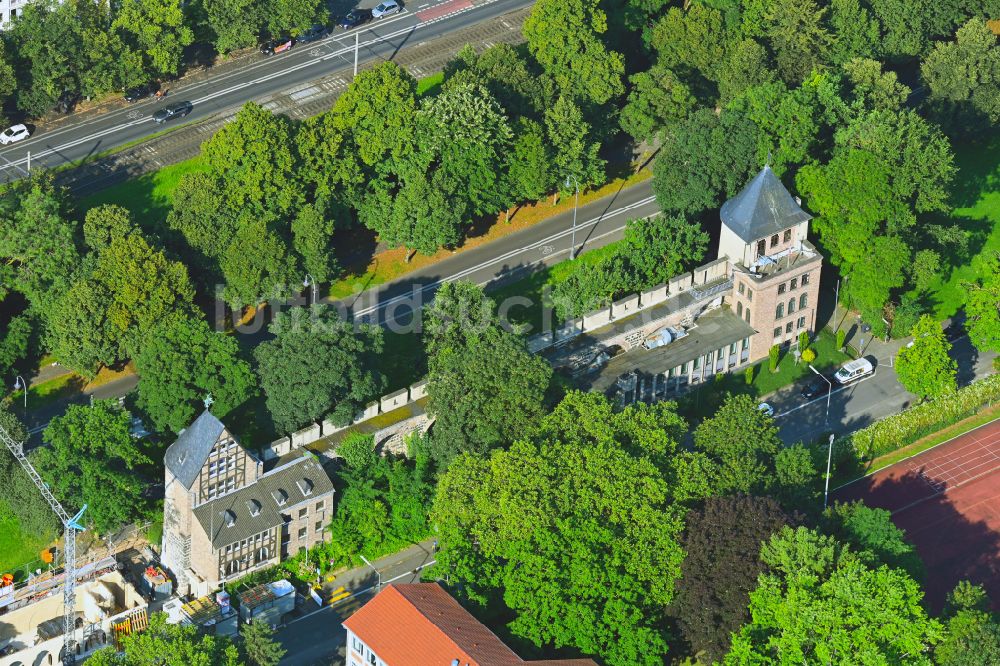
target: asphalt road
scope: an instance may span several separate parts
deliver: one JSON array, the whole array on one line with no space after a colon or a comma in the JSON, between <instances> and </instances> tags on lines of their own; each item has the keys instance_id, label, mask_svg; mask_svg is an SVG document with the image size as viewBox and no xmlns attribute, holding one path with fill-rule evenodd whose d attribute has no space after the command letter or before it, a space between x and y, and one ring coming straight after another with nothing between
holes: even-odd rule
<instances>
[{"instance_id":1,"label":"asphalt road","mask_svg":"<svg viewBox=\"0 0 1000 666\"><path fill-rule=\"evenodd\" d=\"M882 418L899 412L917 402L917 397L905 390L899 383L892 365L894 354L892 348L884 348L877 354L864 354L875 366L875 374L844 387L835 386L830 398L829 422L826 413L827 400L826 395L808 401L799 394L804 382L783 388L767 399L776 411L775 417L783 440L787 443L808 442L831 432L841 435L860 429ZM992 354L981 354L971 344L966 336L953 342L951 355L958 364L958 382L960 386L991 373ZM897 347L906 342L901 340Z\"/></svg>"},{"instance_id":2,"label":"asphalt road","mask_svg":"<svg viewBox=\"0 0 1000 666\"><path fill-rule=\"evenodd\" d=\"M285 53L249 59L251 64L188 82L184 79L165 86L169 93L164 101L146 100L110 112L62 123L50 130L41 129L27 140L0 149L0 177L13 179L22 177L27 171L29 150L31 168L42 166L50 168L81 161L113 148L140 141L168 128L174 123L197 122L238 107L248 101L259 101L353 65L357 38L359 63L392 58L402 49L496 17L531 4L529 0L413 0L399 14L372 22L362 28L346 31L336 29L332 36L317 42L298 45ZM151 116L159 108L185 101L193 104L193 110L187 117L161 125L154 122Z\"/></svg>"}]
</instances>

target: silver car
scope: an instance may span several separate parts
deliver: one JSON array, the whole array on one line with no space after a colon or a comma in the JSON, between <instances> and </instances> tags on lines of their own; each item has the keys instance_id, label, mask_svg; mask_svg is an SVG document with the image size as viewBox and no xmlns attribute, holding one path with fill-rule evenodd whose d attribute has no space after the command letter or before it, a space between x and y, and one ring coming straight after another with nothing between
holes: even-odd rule
<instances>
[{"instance_id":1,"label":"silver car","mask_svg":"<svg viewBox=\"0 0 1000 666\"><path fill-rule=\"evenodd\" d=\"M400 12L402 8L400 4L395 0L384 0L371 10L373 18L377 19Z\"/></svg>"}]
</instances>

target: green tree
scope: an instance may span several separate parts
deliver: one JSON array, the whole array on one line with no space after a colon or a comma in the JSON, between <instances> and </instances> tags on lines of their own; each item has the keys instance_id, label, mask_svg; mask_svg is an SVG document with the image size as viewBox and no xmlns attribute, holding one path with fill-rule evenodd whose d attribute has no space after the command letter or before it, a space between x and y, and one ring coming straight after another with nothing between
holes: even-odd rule
<instances>
[{"instance_id":1,"label":"green tree","mask_svg":"<svg viewBox=\"0 0 1000 666\"><path fill-rule=\"evenodd\" d=\"M761 159L758 155L758 127L740 114L724 112L720 116L710 109L701 109L694 112L685 120L671 127L663 133L661 150L653 167L653 190L664 213L695 216L709 209L718 208L724 199L735 195L760 168Z\"/></svg>"},{"instance_id":2,"label":"green tree","mask_svg":"<svg viewBox=\"0 0 1000 666\"><path fill-rule=\"evenodd\" d=\"M921 580L925 574L922 562L913 545L906 540L905 533L892 522L890 512L882 509L868 507L860 501L850 503L836 503L824 512L822 523L824 532L834 537L839 541L852 547L856 552L865 557L868 565L873 568L883 565L904 570L916 580Z\"/></svg>"},{"instance_id":3,"label":"green tree","mask_svg":"<svg viewBox=\"0 0 1000 666\"><path fill-rule=\"evenodd\" d=\"M336 203L322 200L312 203L306 204L299 209L291 223L292 246L301 259L304 268L319 283L329 282L337 275L339 267L332 241L338 220L345 226L350 214L346 208Z\"/></svg>"},{"instance_id":4,"label":"green tree","mask_svg":"<svg viewBox=\"0 0 1000 666\"><path fill-rule=\"evenodd\" d=\"M117 658L121 661L105 661L106 664L126 666L243 666L238 650L228 638L201 633L196 625L168 624L166 613L153 613L150 618L149 627L144 631L130 634L123 639L123 653ZM112 648L104 648L101 659L113 659Z\"/></svg>"},{"instance_id":5,"label":"green tree","mask_svg":"<svg viewBox=\"0 0 1000 666\"><path fill-rule=\"evenodd\" d=\"M135 359L136 368L140 377L138 405L148 416L158 430L178 432L190 424L207 394L213 397L212 412L221 418L248 399L255 391L255 379L249 365L240 358L237 342L233 337L212 330L202 318L178 318L168 320L151 331Z\"/></svg>"},{"instance_id":6,"label":"green tree","mask_svg":"<svg viewBox=\"0 0 1000 666\"><path fill-rule=\"evenodd\" d=\"M623 94L624 59L621 54L608 50L601 38L607 31L607 17L597 0L540 0L534 6L522 29L529 49L543 68L556 82L562 93L575 101L601 105Z\"/></svg>"},{"instance_id":7,"label":"green tree","mask_svg":"<svg viewBox=\"0 0 1000 666\"><path fill-rule=\"evenodd\" d=\"M932 0L869 0L872 11L881 25L882 37L882 53L890 60L897 60L920 55L927 47L929 43L930 31L927 20L927 10Z\"/></svg>"},{"instance_id":8,"label":"green tree","mask_svg":"<svg viewBox=\"0 0 1000 666\"><path fill-rule=\"evenodd\" d=\"M0 331L0 377L8 377L15 369L20 367L20 362L27 358L34 331L30 318L26 315L11 316Z\"/></svg>"},{"instance_id":9,"label":"green tree","mask_svg":"<svg viewBox=\"0 0 1000 666\"><path fill-rule=\"evenodd\" d=\"M254 0L203 0L207 23L212 32L212 42L218 52L223 54L255 44L264 21L264 5Z\"/></svg>"},{"instance_id":10,"label":"green tree","mask_svg":"<svg viewBox=\"0 0 1000 666\"><path fill-rule=\"evenodd\" d=\"M520 201L533 201L542 198L548 191L553 183L551 150L546 142L545 131L541 124L526 118L518 118L514 126L514 141L507 168L510 189L513 197Z\"/></svg>"},{"instance_id":11,"label":"green tree","mask_svg":"<svg viewBox=\"0 0 1000 666\"><path fill-rule=\"evenodd\" d=\"M279 0L266 4L267 28L271 35L289 34L297 35L307 30L314 24L326 24L329 19L329 12L322 0Z\"/></svg>"},{"instance_id":12,"label":"green tree","mask_svg":"<svg viewBox=\"0 0 1000 666\"><path fill-rule=\"evenodd\" d=\"M291 122L284 116L277 115L252 102L244 105L232 121L226 124L203 145L202 154L210 173L219 179L226 204L234 210L254 214L269 212L286 215L302 202L302 190L295 173L297 166Z\"/></svg>"},{"instance_id":13,"label":"green tree","mask_svg":"<svg viewBox=\"0 0 1000 666\"><path fill-rule=\"evenodd\" d=\"M279 642L274 639L274 630L265 622L254 622L240 626L240 637L242 641L242 652L248 664L252 666L277 666L287 651Z\"/></svg>"},{"instance_id":14,"label":"green tree","mask_svg":"<svg viewBox=\"0 0 1000 666\"><path fill-rule=\"evenodd\" d=\"M803 527L785 527L761 548L761 558L768 570L760 576L757 589L750 593L750 620L734 638L724 664L839 663L846 659L863 663L932 664L927 650L942 637L942 626L927 615L921 604L923 594L918 584L903 571L886 567L870 568L832 538Z\"/></svg>"},{"instance_id":15,"label":"green tree","mask_svg":"<svg viewBox=\"0 0 1000 666\"><path fill-rule=\"evenodd\" d=\"M46 503L40 502L37 487L6 447L0 445L0 476L4 481L0 486L0 511L9 511L17 520L23 533L34 535L40 539L56 537L60 525ZM28 440L27 428L4 404L0 404L0 426L13 441L24 443Z\"/></svg>"},{"instance_id":16,"label":"green tree","mask_svg":"<svg viewBox=\"0 0 1000 666\"><path fill-rule=\"evenodd\" d=\"M726 56L719 66L718 77L719 103L724 105L750 88L770 83L774 80L775 74L769 61L766 49L753 39L744 39L730 43Z\"/></svg>"},{"instance_id":17,"label":"green tree","mask_svg":"<svg viewBox=\"0 0 1000 666\"><path fill-rule=\"evenodd\" d=\"M498 325L492 325L480 332L463 332L463 339L455 346L436 346L428 359L428 411L436 417L431 440L432 456L437 466L446 467L457 454L467 451L483 454L492 448L508 443L527 432L541 415L546 391L552 374L551 367L545 360L529 352L522 338L504 330Z\"/></svg>"},{"instance_id":18,"label":"green tree","mask_svg":"<svg viewBox=\"0 0 1000 666\"><path fill-rule=\"evenodd\" d=\"M220 266L225 285L223 294L225 299L235 311L287 294L292 287L297 291L301 284L302 274L287 238L278 227L277 221L269 215L257 217L245 212L236 223L237 228L232 240L219 259Z\"/></svg>"},{"instance_id":19,"label":"green tree","mask_svg":"<svg viewBox=\"0 0 1000 666\"><path fill-rule=\"evenodd\" d=\"M92 279L84 279L76 282L58 299L51 309L47 333L48 348L62 365L88 378L93 377L101 365L112 365L119 356L118 333L113 328L108 317L107 305L112 299L110 292L102 283Z\"/></svg>"},{"instance_id":20,"label":"green tree","mask_svg":"<svg viewBox=\"0 0 1000 666\"><path fill-rule=\"evenodd\" d=\"M553 96L553 82L545 76L539 76L536 65L526 57L526 49L502 43L489 47L479 55L469 44L463 48L445 68L445 79L443 90L470 82L477 83L485 87L495 99L499 102L512 118L527 117L538 120Z\"/></svg>"},{"instance_id":21,"label":"green tree","mask_svg":"<svg viewBox=\"0 0 1000 666\"><path fill-rule=\"evenodd\" d=\"M706 91L709 82L717 81L719 77L718 69L723 61L730 36L724 25L722 13L716 9L701 3L689 3L684 8L672 7L659 19L648 33L650 45L657 55L656 67L674 71L694 91Z\"/></svg>"},{"instance_id":22,"label":"green tree","mask_svg":"<svg viewBox=\"0 0 1000 666\"><path fill-rule=\"evenodd\" d=\"M1000 626L988 612L989 600L981 586L971 584L967 581L960 581L955 590L950 593L944 614L947 619L945 638L936 647L934 651L935 663L941 666L987 666L1000 662Z\"/></svg>"},{"instance_id":23,"label":"green tree","mask_svg":"<svg viewBox=\"0 0 1000 666\"><path fill-rule=\"evenodd\" d=\"M796 85L805 79L817 66L826 62L833 38L826 28L827 7L820 6L815 0L751 0L747 5L743 18L743 30L750 36L764 38L770 45L779 72L783 80L790 85Z\"/></svg>"},{"instance_id":24,"label":"green tree","mask_svg":"<svg viewBox=\"0 0 1000 666\"><path fill-rule=\"evenodd\" d=\"M70 405L64 414L53 418L43 432L43 439L48 446L40 448L33 455L35 466L58 498L70 506L82 508L84 504L88 505L87 520L93 523L98 532L110 532L140 515L142 503L141 494L145 484L136 467L152 462L142 452L130 432L131 415L112 400L95 400L92 406Z\"/></svg>"},{"instance_id":25,"label":"green tree","mask_svg":"<svg viewBox=\"0 0 1000 666\"><path fill-rule=\"evenodd\" d=\"M830 51L831 60L837 64L843 64L853 59L872 59L881 55L881 37L879 25L867 7L858 0L830 0L829 23L834 36Z\"/></svg>"},{"instance_id":26,"label":"green tree","mask_svg":"<svg viewBox=\"0 0 1000 666\"><path fill-rule=\"evenodd\" d=\"M139 230L133 220L129 210L116 204L104 204L89 209L86 213L83 224L83 233L85 244L91 252L100 252L110 246L113 239L124 237Z\"/></svg>"},{"instance_id":27,"label":"green tree","mask_svg":"<svg viewBox=\"0 0 1000 666\"><path fill-rule=\"evenodd\" d=\"M360 159L355 153L350 129L344 129L333 110L306 119L298 127L295 140L299 166L298 174L313 200L327 199L342 200L357 206L365 182Z\"/></svg>"},{"instance_id":28,"label":"green tree","mask_svg":"<svg viewBox=\"0 0 1000 666\"><path fill-rule=\"evenodd\" d=\"M967 293L966 310L968 320L966 326L971 340L978 350L1000 352L1000 252L993 252L984 258L979 272L983 276L977 281L963 285Z\"/></svg>"},{"instance_id":29,"label":"green tree","mask_svg":"<svg viewBox=\"0 0 1000 666\"><path fill-rule=\"evenodd\" d=\"M954 42L937 43L921 65L921 74L930 91L930 104L935 116L955 131L969 133L995 125L1000 119L1000 45L983 18L977 17L969 21L956 32Z\"/></svg>"},{"instance_id":30,"label":"green tree","mask_svg":"<svg viewBox=\"0 0 1000 666\"><path fill-rule=\"evenodd\" d=\"M760 410L756 401L749 396L742 395L728 396L713 416L704 420L694 431L694 443L696 450L705 453L714 465L713 484L716 494L721 495L735 492L758 493L765 491L774 484L773 459L782 447L774 421Z\"/></svg>"},{"instance_id":31,"label":"green tree","mask_svg":"<svg viewBox=\"0 0 1000 666\"><path fill-rule=\"evenodd\" d=\"M637 73L630 78L632 85L626 104L621 110L620 121L623 129L637 140L650 140L662 128L682 119L693 109L696 101L690 90L671 70L659 65L655 65L649 71Z\"/></svg>"},{"instance_id":32,"label":"green tree","mask_svg":"<svg viewBox=\"0 0 1000 666\"><path fill-rule=\"evenodd\" d=\"M691 268L703 259L710 239L697 222L691 222L680 216L657 215L651 218L627 221L623 246L627 266L627 274L635 280L625 288L641 290L663 283L684 271Z\"/></svg>"},{"instance_id":33,"label":"green tree","mask_svg":"<svg viewBox=\"0 0 1000 666\"><path fill-rule=\"evenodd\" d=\"M275 424L281 432L289 433L307 424L327 417L340 426L348 424L369 399L377 397L384 384L383 376L375 370L377 356L383 349L382 329L377 326L362 324L353 325L340 319L334 310L321 306L309 308L296 308L277 314L269 328L275 338L259 344L254 353L267 406Z\"/></svg>"},{"instance_id":34,"label":"green tree","mask_svg":"<svg viewBox=\"0 0 1000 666\"><path fill-rule=\"evenodd\" d=\"M599 156L600 142L588 140L591 134L591 128L584 118L580 108L567 97L560 96L551 108L545 111L545 124L549 142L552 147L552 158L551 169L557 183L568 190L564 180L572 176L582 189L588 185L603 183L605 172L605 162Z\"/></svg>"},{"instance_id":35,"label":"green tree","mask_svg":"<svg viewBox=\"0 0 1000 666\"><path fill-rule=\"evenodd\" d=\"M187 24L182 5L178 0L123 0L116 5L114 20L111 25L112 29L126 34L137 49L143 53L150 71L157 75L176 75L180 67L184 48L194 42L194 33Z\"/></svg>"},{"instance_id":36,"label":"green tree","mask_svg":"<svg viewBox=\"0 0 1000 666\"><path fill-rule=\"evenodd\" d=\"M902 109L911 91L908 87L900 83L895 72L883 72L882 64L876 60L861 58L855 58L844 62L843 69L852 88L853 103L859 110L868 111L879 109L897 111Z\"/></svg>"},{"instance_id":37,"label":"green tree","mask_svg":"<svg viewBox=\"0 0 1000 666\"><path fill-rule=\"evenodd\" d=\"M424 346L428 356L434 356L447 350L457 348L463 345L468 337L483 334L488 328L498 325L495 302L484 294L482 287L471 282L462 280L446 282L435 292L433 302L424 308L421 321L424 334Z\"/></svg>"},{"instance_id":38,"label":"green tree","mask_svg":"<svg viewBox=\"0 0 1000 666\"><path fill-rule=\"evenodd\" d=\"M956 387L957 364L949 355L951 347L939 323L927 314L918 320L911 333L914 341L898 352L894 365L899 382L909 391L921 398L935 398L953 392Z\"/></svg>"},{"instance_id":39,"label":"green tree","mask_svg":"<svg viewBox=\"0 0 1000 666\"><path fill-rule=\"evenodd\" d=\"M745 496L707 498L703 507L690 511L685 518L685 531L681 544L686 554L677 585L676 595L668 611L677 621L680 632L695 654L702 653L711 663L720 660L728 650L730 638L749 618L749 594L756 586L758 576L765 569L759 555L761 544L782 527L796 522L772 498Z\"/></svg>"},{"instance_id":40,"label":"green tree","mask_svg":"<svg viewBox=\"0 0 1000 666\"><path fill-rule=\"evenodd\" d=\"M668 646L662 628L664 609L672 599L684 552L677 541L682 527L679 513L671 504L671 486L651 459L622 445L602 423L596 422L571 444L551 436L514 443L509 450L494 450L487 460L470 454L459 456L440 479L432 516L440 534L439 566L454 579L463 582L463 594L480 603L500 597L516 618L508 625L513 633L538 645L571 646L586 654L598 655L609 665L662 664Z\"/></svg>"}]
</instances>

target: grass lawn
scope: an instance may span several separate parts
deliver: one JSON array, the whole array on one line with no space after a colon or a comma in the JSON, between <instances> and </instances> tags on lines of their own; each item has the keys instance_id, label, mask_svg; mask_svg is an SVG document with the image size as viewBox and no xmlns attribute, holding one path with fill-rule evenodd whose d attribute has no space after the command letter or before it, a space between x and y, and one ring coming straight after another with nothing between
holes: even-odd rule
<instances>
[{"instance_id":1,"label":"grass lawn","mask_svg":"<svg viewBox=\"0 0 1000 666\"><path fill-rule=\"evenodd\" d=\"M203 170L203 159L199 156L107 188L93 195L80 199L77 206L82 216L89 208L103 204L117 204L123 206L131 211L135 220L145 229L155 229L163 225L170 208L172 193L184 174Z\"/></svg>"},{"instance_id":2,"label":"grass lawn","mask_svg":"<svg viewBox=\"0 0 1000 666\"><path fill-rule=\"evenodd\" d=\"M432 96L438 93L444 80L444 71L424 77L418 80L416 92L418 96L422 96L427 95Z\"/></svg>"},{"instance_id":3,"label":"grass lawn","mask_svg":"<svg viewBox=\"0 0 1000 666\"><path fill-rule=\"evenodd\" d=\"M33 535L22 532L20 523L4 502L0 501L0 573L11 572L17 577L17 569L35 561L39 559L39 554L50 542L52 535Z\"/></svg>"},{"instance_id":4,"label":"grass lawn","mask_svg":"<svg viewBox=\"0 0 1000 666\"><path fill-rule=\"evenodd\" d=\"M972 234L967 252L943 257L945 272L929 287L928 304L937 319L953 316L964 304L967 297L961 283L975 280L980 275L982 258L1000 250L1000 134L988 139L955 145L956 163L959 169L956 179L956 195L957 205L943 222L957 223Z\"/></svg>"},{"instance_id":5,"label":"grass lawn","mask_svg":"<svg viewBox=\"0 0 1000 666\"><path fill-rule=\"evenodd\" d=\"M29 409L33 409L60 399L72 396L80 392L86 384L85 378L75 374L66 374L35 385L30 388L27 401ZM23 391L17 391L11 395L12 406L23 405Z\"/></svg>"},{"instance_id":6,"label":"grass lawn","mask_svg":"<svg viewBox=\"0 0 1000 666\"><path fill-rule=\"evenodd\" d=\"M794 356L789 351L780 358L777 372L771 373L766 359L754 365L754 380L749 386L746 382L744 370L718 376L714 381L709 381L681 396L678 402L681 413L693 423L712 415L721 404L726 394L748 394L756 398L761 398L781 388L802 380L813 374L806 363L795 363ZM852 358L837 349L834 334L822 328L810 347L816 351L818 357L811 364L823 373L829 371Z\"/></svg>"}]
</instances>

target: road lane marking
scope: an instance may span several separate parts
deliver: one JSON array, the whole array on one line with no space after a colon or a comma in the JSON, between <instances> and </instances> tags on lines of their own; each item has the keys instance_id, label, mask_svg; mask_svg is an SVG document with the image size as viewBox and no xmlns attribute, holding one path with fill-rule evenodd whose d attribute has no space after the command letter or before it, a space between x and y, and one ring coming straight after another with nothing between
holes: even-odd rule
<instances>
[{"instance_id":1,"label":"road lane marking","mask_svg":"<svg viewBox=\"0 0 1000 666\"><path fill-rule=\"evenodd\" d=\"M877 375L877 369L869 375L854 381L846 385L842 385L830 392L830 396L853 387L863 382L873 378ZM822 396L814 399L781 413L774 415L775 419L785 416L800 409L807 407L817 402L826 400L827 394L823 394Z\"/></svg>"}]
</instances>

